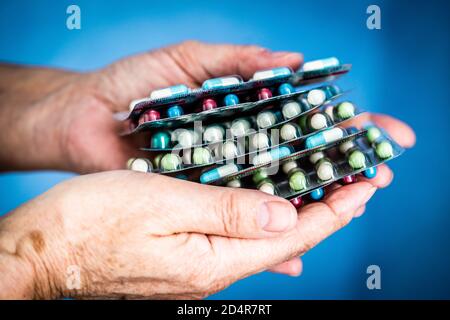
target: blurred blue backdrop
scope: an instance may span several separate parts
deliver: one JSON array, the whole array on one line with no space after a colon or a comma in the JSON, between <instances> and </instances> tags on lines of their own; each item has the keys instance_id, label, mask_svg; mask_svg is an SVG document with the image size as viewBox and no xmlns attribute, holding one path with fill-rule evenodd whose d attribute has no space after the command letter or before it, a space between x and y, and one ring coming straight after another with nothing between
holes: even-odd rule
<instances>
[{"instance_id":1,"label":"blurred blue backdrop","mask_svg":"<svg viewBox=\"0 0 450 320\"><path fill-rule=\"evenodd\" d=\"M366 298L370 299L393 298L450 298L450 234L450 207L447 192L449 149L449 57L450 3L433 1L420 2L404 1L293 1L285 0L281 3L270 1L125 1L8 1L2 0L0 6L0 60L11 62L63 67L79 70L88 70L100 67L126 55L189 39L244 44L258 44L274 50L290 50L303 52L307 60L335 55L345 62L354 64L352 72L340 81L343 87L353 89L351 98L366 109L392 114L409 123L416 131L418 138L416 147L392 163L396 178L390 187L377 193L368 206L367 213L305 255L303 276L295 278L265 273L240 281L212 298L314 298L341 299ZM72 175L58 172L6 173L0 176L0 214L4 214ZM81 7L82 29L70 31L66 28L66 7L73 2ZM380 265L382 273L382 289L371 291L366 288L366 267L372 264ZM381 7L382 30L368 30L366 26L366 9L372 3Z\"/></svg>"}]
</instances>

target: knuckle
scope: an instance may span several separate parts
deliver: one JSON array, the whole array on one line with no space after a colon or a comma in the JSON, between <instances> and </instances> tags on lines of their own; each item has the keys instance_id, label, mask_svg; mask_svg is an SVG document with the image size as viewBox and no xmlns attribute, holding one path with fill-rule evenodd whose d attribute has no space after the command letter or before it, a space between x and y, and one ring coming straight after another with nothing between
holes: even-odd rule
<instances>
[{"instance_id":1,"label":"knuckle","mask_svg":"<svg viewBox=\"0 0 450 320\"><path fill-rule=\"evenodd\" d=\"M226 234L230 234L239 232L240 222L239 208L240 198L236 192L232 190L228 190L223 192L221 196L220 201L217 202L216 211L219 215L221 222L222 222L223 230Z\"/></svg>"}]
</instances>

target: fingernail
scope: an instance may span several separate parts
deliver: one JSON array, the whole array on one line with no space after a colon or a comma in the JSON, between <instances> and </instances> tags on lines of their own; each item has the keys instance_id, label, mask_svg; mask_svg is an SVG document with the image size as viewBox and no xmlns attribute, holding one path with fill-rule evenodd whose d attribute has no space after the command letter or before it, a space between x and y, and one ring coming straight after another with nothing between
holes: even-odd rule
<instances>
[{"instance_id":1,"label":"fingernail","mask_svg":"<svg viewBox=\"0 0 450 320\"><path fill-rule=\"evenodd\" d=\"M275 232L280 232L285 231L294 227L296 223L297 217L297 213L295 209L291 204L278 201L273 201L271 202L266 202L261 205L258 212L258 222L260 227L266 231Z\"/></svg>"},{"instance_id":2,"label":"fingernail","mask_svg":"<svg viewBox=\"0 0 450 320\"><path fill-rule=\"evenodd\" d=\"M282 51L278 51L276 52L272 52L271 55L274 58L284 58L292 55L293 56L299 56L297 57L301 58L300 54L294 52Z\"/></svg>"}]
</instances>

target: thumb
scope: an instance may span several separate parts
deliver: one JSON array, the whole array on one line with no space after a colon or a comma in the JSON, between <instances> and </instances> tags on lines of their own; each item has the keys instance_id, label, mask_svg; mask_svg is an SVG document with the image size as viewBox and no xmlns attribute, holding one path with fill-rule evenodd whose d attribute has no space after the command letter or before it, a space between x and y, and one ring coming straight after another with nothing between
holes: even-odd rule
<instances>
[{"instance_id":1,"label":"thumb","mask_svg":"<svg viewBox=\"0 0 450 320\"><path fill-rule=\"evenodd\" d=\"M154 219L151 223L158 224L165 234L188 232L243 238L258 238L275 236L294 227L297 221L297 213L294 207L287 200L258 191L252 190L208 186L163 176L136 173L145 177L146 185L138 189L145 193L139 198L148 203L147 208L157 208L156 212L162 212L163 218Z\"/></svg>"}]
</instances>

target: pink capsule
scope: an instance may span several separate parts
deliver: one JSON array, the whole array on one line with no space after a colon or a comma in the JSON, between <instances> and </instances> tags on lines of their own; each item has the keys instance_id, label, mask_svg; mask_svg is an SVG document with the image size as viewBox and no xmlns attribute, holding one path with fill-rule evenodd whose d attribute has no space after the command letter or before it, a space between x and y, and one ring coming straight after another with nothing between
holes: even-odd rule
<instances>
[{"instance_id":1,"label":"pink capsule","mask_svg":"<svg viewBox=\"0 0 450 320\"><path fill-rule=\"evenodd\" d=\"M298 209L299 208L302 206L303 202L302 197L300 196L297 197L290 200L290 201L294 206L294 207Z\"/></svg>"},{"instance_id":2,"label":"pink capsule","mask_svg":"<svg viewBox=\"0 0 450 320\"><path fill-rule=\"evenodd\" d=\"M203 111L210 110L217 108L217 104L215 100L209 98L204 100L202 105Z\"/></svg>"},{"instance_id":3,"label":"pink capsule","mask_svg":"<svg viewBox=\"0 0 450 320\"><path fill-rule=\"evenodd\" d=\"M355 175L349 175L342 178L343 185L344 184L351 184L355 182L356 182L356 179Z\"/></svg>"},{"instance_id":4,"label":"pink capsule","mask_svg":"<svg viewBox=\"0 0 450 320\"><path fill-rule=\"evenodd\" d=\"M160 119L160 114L158 111L150 109L150 110L145 111L141 116L139 120L139 124L146 122L152 121Z\"/></svg>"},{"instance_id":5,"label":"pink capsule","mask_svg":"<svg viewBox=\"0 0 450 320\"><path fill-rule=\"evenodd\" d=\"M263 100L268 99L272 97L272 93L271 90L267 89L268 88L263 88L258 91L258 100Z\"/></svg>"}]
</instances>

